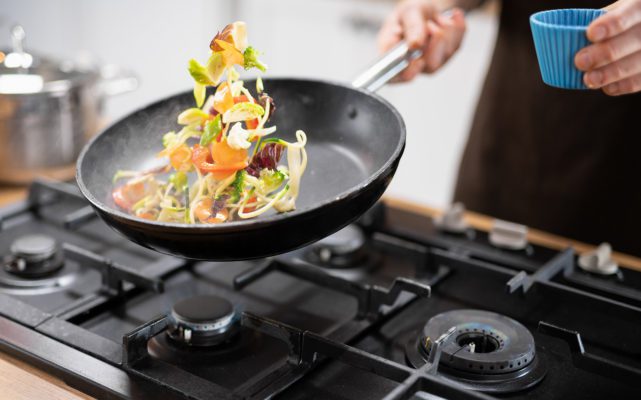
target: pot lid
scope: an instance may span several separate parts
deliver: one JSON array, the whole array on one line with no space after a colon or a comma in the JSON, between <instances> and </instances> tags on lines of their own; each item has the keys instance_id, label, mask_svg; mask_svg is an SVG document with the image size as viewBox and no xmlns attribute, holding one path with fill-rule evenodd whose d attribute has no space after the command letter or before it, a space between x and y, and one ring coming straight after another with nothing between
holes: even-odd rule
<instances>
[{"instance_id":1,"label":"pot lid","mask_svg":"<svg viewBox=\"0 0 641 400\"><path fill-rule=\"evenodd\" d=\"M19 25L15 25L11 30L12 48L0 50L0 94L29 94L45 92L65 92L75 85L93 75L94 70L90 68L79 68L71 62L59 62L53 59L39 56L24 50L25 30Z\"/></svg>"}]
</instances>

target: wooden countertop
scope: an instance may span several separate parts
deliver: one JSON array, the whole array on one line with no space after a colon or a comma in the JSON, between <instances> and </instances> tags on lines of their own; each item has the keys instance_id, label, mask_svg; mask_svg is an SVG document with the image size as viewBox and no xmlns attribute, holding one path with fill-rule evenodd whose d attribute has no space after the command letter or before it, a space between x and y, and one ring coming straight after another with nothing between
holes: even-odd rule
<instances>
[{"instance_id":1,"label":"wooden countertop","mask_svg":"<svg viewBox=\"0 0 641 400\"><path fill-rule=\"evenodd\" d=\"M528 239L531 243L555 249L561 250L571 246L580 254L593 250L595 246L591 245L538 230L529 228L528 233ZM391 206L430 216L435 216L441 213L439 209L399 199L386 197L385 202ZM494 219L488 216L468 211L466 214L466 219L469 224L478 230L489 231L492 227ZM641 259L633 256L617 252L613 252L612 257L622 266L627 268L641 271Z\"/></svg>"},{"instance_id":2,"label":"wooden countertop","mask_svg":"<svg viewBox=\"0 0 641 400\"><path fill-rule=\"evenodd\" d=\"M0 353L0 387L2 391L0 398L6 399L19 400L47 399L54 400L75 400L90 399L92 398L70 387L60 380L4 353Z\"/></svg>"},{"instance_id":3,"label":"wooden countertop","mask_svg":"<svg viewBox=\"0 0 641 400\"><path fill-rule=\"evenodd\" d=\"M72 388L59 379L19 360L5 353L0 352L0 387L2 391L0 398L6 399L19 400L47 399L56 400L72 400L91 399L93 398ZM26 195L28 189L21 187L0 187L0 207L7 204L23 199Z\"/></svg>"},{"instance_id":4,"label":"wooden countertop","mask_svg":"<svg viewBox=\"0 0 641 400\"><path fill-rule=\"evenodd\" d=\"M21 187L4 187L0 186L0 207L6 204L17 201L25 197L28 189Z\"/></svg>"},{"instance_id":5,"label":"wooden countertop","mask_svg":"<svg viewBox=\"0 0 641 400\"><path fill-rule=\"evenodd\" d=\"M8 355L0 352L0 387L4 391L0 397L16 400L29 400L43 398L61 400L91 399L92 398L68 386L61 380ZM572 245L579 253L589 251L595 247L590 245L532 229L530 229L528 235L530 242L557 249L562 249ZM441 213L438 209L394 198L385 198L385 202L391 206L431 216ZM0 206L16 201L24 197L27 189L17 188L0 188ZM492 218L468 211L466 218L473 227L480 230L489 230L493 222ZM641 259L620 253L616 253L612 256L623 266L641 271Z\"/></svg>"}]
</instances>

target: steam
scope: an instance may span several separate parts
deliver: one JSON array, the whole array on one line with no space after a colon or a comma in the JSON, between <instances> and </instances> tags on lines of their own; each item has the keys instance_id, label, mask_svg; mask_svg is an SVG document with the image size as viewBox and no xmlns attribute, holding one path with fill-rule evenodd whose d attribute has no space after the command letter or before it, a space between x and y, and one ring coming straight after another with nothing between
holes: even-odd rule
<instances>
[{"instance_id":1,"label":"steam","mask_svg":"<svg viewBox=\"0 0 641 400\"><path fill-rule=\"evenodd\" d=\"M143 171L164 165L167 161L156 157L157 153L162 150L162 136L169 131L180 129L175 119L180 111L190 106L193 100L191 91L173 96L133 112L116 122L101 134L91 146L85 156L82 166L82 175L85 184L98 201L110 207L115 207L111 198L111 191L113 187L112 179L117 170L138 170Z\"/></svg>"}]
</instances>

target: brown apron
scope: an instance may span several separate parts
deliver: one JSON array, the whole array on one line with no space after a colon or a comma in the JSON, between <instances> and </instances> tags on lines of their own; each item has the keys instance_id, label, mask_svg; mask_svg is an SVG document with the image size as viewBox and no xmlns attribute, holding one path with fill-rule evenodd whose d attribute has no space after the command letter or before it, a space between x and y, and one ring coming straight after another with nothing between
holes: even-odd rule
<instances>
[{"instance_id":1,"label":"brown apron","mask_svg":"<svg viewBox=\"0 0 641 400\"><path fill-rule=\"evenodd\" d=\"M529 15L540 10L558 8L600 8L613 1L527 1L507 0L503 2L497 44L460 167L454 198L472 210L590 243L610 242L615 250L641 255L641 239L637 231L641 226L641 94L610 98L599 91L572 91L548 87L541 80L529 25Z\"/></svg>"}]
</instances>

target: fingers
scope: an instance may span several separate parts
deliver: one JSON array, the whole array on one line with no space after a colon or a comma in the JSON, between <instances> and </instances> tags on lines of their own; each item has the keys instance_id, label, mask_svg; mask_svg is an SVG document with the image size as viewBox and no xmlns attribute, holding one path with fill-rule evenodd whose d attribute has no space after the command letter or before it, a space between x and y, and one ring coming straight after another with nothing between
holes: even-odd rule
<instances>
[{"instance_id":1,"label":"fingers","mask_svg":"<svg viewBox=\"0 0 641 400\"><path fill-rule=\"evenodd\" d=\"M423 59L419 57L419 59L412 61L408 67L399 75L399 81L410 81L414 79L418 74L425 70L425 63Z\"/></svg>"},{"instance_id":2,"label":"fingers","mask_svg":"<svg viewBox=\"0 0 641 400\"><path fill-rule=\"evenodd\" d=\"M403 27L401 26L399 13L396 11L387 18L379 32L378 39L378 48L380 53L386 52L399 42L404 37ZM411 62L409 66L396 77L391 82L398 82L409 81L415 78L424 68L424 63L422 59L418 59Z\"/></svg>"},{"instance_id":3,"label":"fingers","mask_svg":"<svg viewBox=\"0 0 641 400\"><path fill-rule=\"evenodd\" d=\"M614 9L618 7L622 4L626 2L626 0L619 0L603 8L603 10L609 11Z\"/></svg>"},{"instance_id":4,"label":"fingers","mask_svg":"<svg viewBox=\"0 0 641 400\"><path fill-rule=\"evenodd\" d=\"M448 55L447 59L456 52L459 48L466 30L466 25L463 11L459 9L454 9L450 18L441 17L437 18L440 25L445 27L446 33L445 35L447 43L446 50Z\"/></svg>"},{"instance_id":5,"label":"fingers","mask_svg":"<svg viewBox=\"0 0 641 400\"><path fill-rule=\"evenodd\" d=\"M394 81L406 81L414 79L421 72L434 72L444 64L460 46L465 30L465 22L464 13L459 9L455 9L449 17L439 16L435 8L430 1L420 0L407 0L400 3L395 10L385 21L379 33L377 42L379 49L382 53L388 51L402 39L406 40L410 48L423 48L423 56L419 59L412 61L408 67Z\"/></svg>"},{"instance_id":6,"label":"fingers","mask_svg":"<svg viewBox=\"0 0 641 400\"><path fill-rule=\"evenodd\" d=\"M430 21L427 23L428 41L424 49L425 71L429 73L434 72L444 65L459 48L466 28L463 13L459 10L454 10L451 17L446 17L440 16L436 18L436 22Z\"/></svg>"},{"instance_id":7,"label":"fingers","mask_svg":"<svg viewBox=\"0 0 641 400\"><path fill-rule=\"evenodd\" d=\"M587 36L590 41L595 42L599 42L616 36L626 31L637 24L641 23L641 2L634 0L623 0L617 2L606 8L607 12L603 15L591 23L587 30Z\"/></svg>"},{"instance_id":8,"label":"fingers","mask_svg":"<svg viewBox=\"0 0 641 400\"><path fill-rule=\"evenodd\" d=\"M587 30L587 38L595 44L586 47L578 52L575 57L575 65L580 70L585 71L584 80L587 87L594 89L602 89L606 94L616 96L641 91L641 0L620 0L607 7L607 13L592 22Z\"/></svg>"},{"instance_id":9,"label":"fingers","mask_svg":"<svg viewBox=\"0 0 641 400\"><path fill-rule=\"evenodd\" d=\"M424 20L422 11L415 7L408 7L400 13L400 21L403 31L403 35L410 48L415 49L423 47L425 45L426 37L426 25Z\"/></svg>"},{"instance_id":10,"label":"fingers","mask_svg":"<svg viewBox=\"0 0 641 400\"><path fill-rule=\"evenodd\" d=\"M598 89L613 83L636 75L641 73L641 52L637 52L618 61L588 72L584 76L584 82L589 88Z\"/></svg>"},{"instance_id":11,"label":"fingers","mask_svg":"<svg viewBox=\"0 0 641 400\"><path fill-rule=\"evenodd\" d=\"M429 40L423 50L423 59L425 63L425 72L432 73L436 71L443 63L445 46L446 45L444 37L445 33L444 29L431 20L427 24L427 29L429 36Z\"/></svg>"},{"instance_id":12,"label":"fingers","mask_svg":"<svg viewBox=\"0 0 641 400\"><path fill-rule=\"evenodd\" d=\"M378 47L381 52L387 51L403 38L407 41L411 49L420 48L424 46L426 38L425 21L436 16L436 10L429 1L413 0L409 0L400 3L394 11L385 21L378 35Z\"/></svg>"},{"instance_id":13,"label":"fingers","mask_svg":"<svg viewBox=\"0 0 641 400\"><path fill-rule=\"evenodd\" d=\"M378 48L380 53L384 53L393 47L397 43L401 40L403 32L397 14L393 13L387 18L379 32L377 40Z\"/></svg>"},{"instance_id":14,"label":"fingers","mask_svg":"<svg viewBox=\"0 0 641 400\"><path fill-rule=\"evenodd\" d=\"M575 64L579 70L586 71L601 67L621 59L631 54L641 50L641 25L638 25L617 36L605 41L593 44L584 48L577 53L575 57Z\"/></svg>"},{"instance_id":15,"label":"fingers","mask_svg":"<svg viewBox=\"0 0 641 400\"><path fill-rule=\"evenodd\" d=\"M641 91L641 73L617 82L608 85L603 88L603 91L608 95L613 96L617 96L627 94L635 93Z\"/></svg>"}]
</instances>

